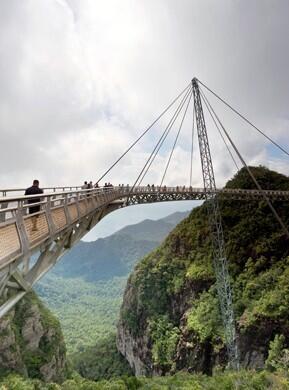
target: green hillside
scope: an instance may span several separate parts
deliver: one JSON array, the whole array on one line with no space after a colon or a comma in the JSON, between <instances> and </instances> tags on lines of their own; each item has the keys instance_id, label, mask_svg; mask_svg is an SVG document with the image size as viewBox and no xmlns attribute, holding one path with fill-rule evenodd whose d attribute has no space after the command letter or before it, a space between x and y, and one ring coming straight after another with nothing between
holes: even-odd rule
<instances>
[{"instance_id":1,"label":"green hillside","mask_svg":"<svg viewBox=\"0 0 289 390\"><path fill-rule=\"evenodd\" d=\"M23 297L5 316L0 319L0 383L2 378L8 375L17 373L22 375L27 378L37 378L46 382L52 381L60 383L64 381L69 375L69 366L66 359L66 348L60 324L57 318L44 305L34 292L30 292ZM1 390L16 389L15 387L7 387L0 387ZM19 386L17 389L23 389Z\"/></svg>"},{"instance_id":2,"label":"green hillside","mask_svg":"<svg viewBox=\"0 0 289 390\"><path fill-rule=\"evenodd\" d=\"M166 217L156 221L147 219L137 224L127 226L117 232L116 235L128 235L135 240L140 241L146 240L159 243L163 241L171 230L183 219L189 215L189 212L176 212Z\"/></svg>"},{"instance_id":3,"label":"green hillside","mask_svg":"<svg viewBox=\"0 0 289 390\"><path fill-rule=\"evenodd\" d=\"M103 239L99 239L94 242L81 242L67 254L63 258L56 266L53 270L54 274L68 278L80 277L89 282L94 282L100 280L108 280L116 276L126 276L130 271L135 261L139 259L156 247L159 242L144 240L134 240L130 235L119 235L115 234Z\"/></svg>"},{"instance_id":4,"label":"green hillside","mask_svg":"<svg viewBox=\"0 0 289 390\"><path fill-rule=\"evenodd\" d=\"M210 234L204 205L193 210L188 218L181 222L160 247L147 256L138 264L128 280L121 312L121 318L118 329L118 347L138 374L163 374L183 369L191 371L211 372L215 365L225 366L226 362L226 354L212 267ZM270 343L278 335L284 336L284 355L289 344L289 242L264 201L221 201L220 203L234 297L234 305L237 322L238 340L242 365L246 367L263 368L267 357ZM263 167L251 168L263 188L289 190L289 178ZM252 188L251 180L245 170L241 170L225 187L230 188ZM274 202L277 212L289 227L289 208L287 202Z\"/></svg>"},{"instance_id":5,"label":"green hillside","mask_svg":"<svg viewBox=\"0 0 289 390\"><path fill-rule=\"evenodd\" d=\"M147 220L135 225L128 226L109 237L91 242L81 242L66 255L36 286L36 290L39 295L60 320L63 330L67 347L68 353L74 353L82 351L106 338L108 334L115 333L119 311L127 278L135 263L158 245L175 226L181 218L187 216L188 212L175 213L163 219L155 221ZM150 240L153 236L154 240Z\"/></svg>"},{"instance_id":6,"label":"green hillside","mask_svg":"<svg viewBox=\"0 0 289 390\"><path fill-rule=\"evenodd\" d=\"M104 338L110 333L115 333L119 310L122 300L122 295L125 287L126 277L117 277L105 281L87 282L81 278L65 278L52 274L48 274L44 281L39 284L36 290L39 295L53 313L57 316L60 321L64 335L67 348L69 354L83 351L88 347L93 345Z\"/></svg>"},{"instance_id":7,"label":"green hillside","mask_svg":"<svg viewBox=\"0 0 289 390\"><path fill-rule=\"evenodd\" d=\"M101 238L91 242L86 242L82 241L69 251L53 269L54 274L68 278L81 277L87 281L92 282L99 280L106 280L118 276L126 276L132 269L136 261L155 248L160 244L181 219L187 216L188 212L175 213L164 219L156 220L146 220L134 225L127 226L110 236L105 238Z\"/></svg>"},{"instance_id":8,"label":"green hillside","mask_svg":"<svg viewBox=\"0 0 289 390\"><path fill-rule=\"evenodd\" d=\"M238 372L223 371L227 360L212 267L210 235L205 206L198 207L170 233L167 239L136 265L126 284L118 329L116 349L114 332L123 289L126 283L126 276L88 282L83 276L66 278L54 272L49 273L38 287L40 294L46 297L52 311L58 314L63 325L72 364L77 371L61 384L45 383L35 379L26 379L14 374L0 378L0 389L52 390L120 389L127 390L143 389L244 390L285 390L289 388L289 245L288 240L272 217L265 201L246 202L226 201L221 199L220 203L234 297L234 305L242 370ZM289 178L261 167L252 169L264 188L289 190ZM226 186L232 188L250 188L250 181L245 171L241 170ZM286 202L275 202L274 206L288 227L289 221L289 208ZM127 358L126 362L119 352ZM133 372L140 376L134 377Z\"/></svg>"}]
</instances>

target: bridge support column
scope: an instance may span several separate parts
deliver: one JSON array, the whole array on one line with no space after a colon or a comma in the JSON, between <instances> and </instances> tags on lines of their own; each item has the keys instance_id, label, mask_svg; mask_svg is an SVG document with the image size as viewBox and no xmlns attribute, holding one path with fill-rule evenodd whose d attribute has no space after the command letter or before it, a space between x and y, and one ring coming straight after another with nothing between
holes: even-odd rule
<instances>
[{"instance_id":1,"label":"bridge support column","mask_svg":"<svg viewBox=\"0 0 289 390\"><path fill-rule=\"evenodd\" d=\"M227 260L225 250L225 245L221 217L217 192L212 161L209 143L198 83L197 79L193 79L192 83L194 98L194 104L198 136L199 146L201 161L207 211L212 243L212 252L213 262L216 279L216 285L225 334L225 338L228 356L228 361L230 368L239 368L239 359L233 307L229 273Z\"/></svg>"},{"instance_id":2,"label":"bridge support column","mask_svg":"<svg viewBox=\"0 0 289 390\"><path fill-rule=\"evenodd\" d=\"M4 316L24 295L32 289L34 284L55 265L60 258L73 246L107 214L119 208L121 204L108 204L83 218L69 229L53 239L40 248L40 252L38 252L38 257L35 263L31 265L31 254L28 248L26 233L24 232L21 238L23 249L23 256L0 271L0 318ZM21 232L23 227L22 220L18 218L17 222Z\"/></svg>"},{"instance_id":3,"label":"bridge support column","mask_svg":"<svg viewBox=\"0 0 289 390\"><path fill-rule=\"evenodd\" d=\"M66 233L63 237L47 245L44 250L42 250L36 262L28 272L23 274L17 267L13 272L9 273L1 280L0 285L1 298L0 299L0 318L4 316L25 294L31 290L33 286L57 261L65 252L65 243L69 234ZM24 271L26 267L21 271ZM24 260L26 263L26 258Z\"/></svg>"}]
</instances>

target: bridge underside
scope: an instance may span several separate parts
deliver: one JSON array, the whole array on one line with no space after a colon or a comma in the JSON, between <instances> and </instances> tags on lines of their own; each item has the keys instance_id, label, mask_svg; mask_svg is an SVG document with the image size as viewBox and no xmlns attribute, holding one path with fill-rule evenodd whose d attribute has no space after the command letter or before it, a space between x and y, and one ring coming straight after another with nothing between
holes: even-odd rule
<instances>
[{"instance_id":1,"label":"bridge underside","mask_svg":"<svg viewBox=\"0 0 289 390\"><path fill-rule=\"evenodd\" d=\"M35 283L51 269L62 256L78 242L104 217L109 213L119 208L120 204L117 202L100 207L81 218L69 226L53 236L49 237L42 242L36 243L31 240L26 245L16 258L0 269L0 318L8 312L25 294L31 290ZM21 230L16 233L20 239ZM45 235L44 228L40 235ZM39 229L41 229L41 223L39 220ZM27 220L31 219L33 217L28 217ZM0 228L0 238L1 236L1 226Z\"/></svg>"},{"instance_id":2,"label":"bridge underside","mask_svg":"<svg viewBox=\"0 0 289 390\"><path fill-rule=\"evenodd\" d=\"M41 208L38 213L31 215L27 214L28 207L24 197L14 198L1 198L0 221L0 318L8 312L33 286L38 280L54 266L56 262L105 216L115 210L127 206L160 202L194 200L205 200L205 193L203 189L181 188L177 187L173 188L152 189L147 187L137 187L132 192L130 187L120 187L115 189L105 190L78 191L43 195L41 202ZM263 195L259 191L245 190L223 190L218 193L222 198L232 200L261 199ZM276 200L289 200L289 192L275 191L266 191L267 195ZM36 261L31 261L31 255L36 256Z\"/></svg>"}]
</instances>

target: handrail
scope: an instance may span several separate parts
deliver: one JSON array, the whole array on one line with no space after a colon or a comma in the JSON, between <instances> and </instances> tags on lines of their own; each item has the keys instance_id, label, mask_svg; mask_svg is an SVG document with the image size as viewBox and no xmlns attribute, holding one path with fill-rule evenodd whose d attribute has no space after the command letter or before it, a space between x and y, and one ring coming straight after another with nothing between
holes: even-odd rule
<instances>
[{"instance_id":1,"label":"handrail","mask_svg":"<svg viewBox=\"0 0 289 390\"><path fill-rule=\"evenodd\" d=\"M113 192L106 189L110 187L101 187L97 188L83 189L69 191L65 191L39 194L31 195L12 196L12 197L8 196L0 197L0 203L4 203L16 201L25 200L36 198L42 198L49 197L49 198L61 195L77 194L86 193L95 193L100 192L98 193L107 192Z\"/></svg>"},{"instance_id":2,"label":"handrail","mask_svg":"<svg viewBox=\"0 0 289 390\"><path fill-rule=\"evenodd\" d=\"M62 186L44 187L40 187L44 190L50 190L61 189L65 190L66 189L71 190L75 189L79 189L83 186L77 185L79 186ZM0 188L0 192L15 192L24 191L27 189L25 188Z\"/></svg>"},{"instance_id":3,"label":"handrail","mask_svg":"<svg viewBox=\"0 0 289 390\"><path fill-rule=\"evenodd\" d=\"M83 194L91 193L95 194L96 193L116 193L114 192L125 193L130 192L131 188L130 186L116 186L112 187L103 187L83 189L68 191L66 191L47 193L31 195L11 196L0 197L0 203L4 203L16 201L26 200L36 198L41 198L52 197L62 195L67 195L72 194L70 195L80 194L85 193ZM152 189L152 187L142 186L138 187L134 187L133 193L146 192L152 193L163 192L177 192L175 191L183 192L183 187L179 186L173 187L164 187L166 186L161 187L157 186ZM185 187L186 192L202 192L205 190L202 188L193 188Z\"/></svg>"},{"instance_id":4,"label":"handrail","mask_svg":"<svg viewBox=\"0 0 289 390\"><path fill-rule=\"evenodd\" d=\"M131 191L132 187L128 186L116 186L112 187L103 187L72 190L31 195L9 196L0 197L0 210L5 210L3 206L13 202L18 202L25 201L25 206L23 203L22 207L26 207L26 201L33 199L40 199L40 202L36 202L35 205L39 205L51 201L59 201L83 195L110 194L115 194L117 193L131 196L135 194L144 193L156 194L161 193L205 193L204 188L198 188L179 186L174 187L158 186L152 187L142 186L133 188L132 193ZM256 189L231 189L225 188L223 189L218 189L213 193L224 194L231 194L260 194L260 191ZM289 196L289 191L269 190L264 190L261 192L270 195L282 195ZM34 203L27 206L30 207L34 205Z\"/></svg>"},{"instance_id":5,"label":"handrail","mask_svg":"<svg viewBox=\"0 0 289 390\"><path fill-rule=\"evenodd\" d=\"M58 191L52 186L53 192L31 195L16 195L16 190L11 191L13 196L5 196L0 199L0 237L1 243L0 264L1 280L2 284L1 289L8 285L11 275L13 282L13 287L18 279L13 277L14 273L21 269L23 280L28 282L28 286L32 286L41 276L45 274L63 253L74 245L97 223L107 214L119 208L140 204L159 202L189 200L205 200L209 193L203 188L197 188L181 186L172 187L162 186L142 186L133 188L128 185L122 185L114 187L80 188ZM248 200L261 200L264 193L269 197L283 202L289 200L289 191L234 189L218 189L208 192L213 196L219 196L223 199ZM6 313L12 301L14 305L25 293L20 290L0 306L0 316ZM27 260L33 253L38 252L41 247L41 254L35 264L30 267ZM22 277L18 285L26 290L27 283L21 283ZM18 266L22 263L23 267Z\"/></svg>"}]
</instances>

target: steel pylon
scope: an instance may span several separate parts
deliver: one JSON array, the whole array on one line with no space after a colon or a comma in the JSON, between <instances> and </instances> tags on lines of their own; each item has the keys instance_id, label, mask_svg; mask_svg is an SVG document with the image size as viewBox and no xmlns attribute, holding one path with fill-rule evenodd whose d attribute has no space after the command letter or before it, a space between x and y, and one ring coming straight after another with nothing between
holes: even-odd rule
<instances>
[{"instance_id":1,"label":"steel pylon","mask_svg":"<svg viewBox=\"0 0 289 390\"><path fill-rule=\"evenodd\" d=\"M225 340L227 349L229 366L238 370L239 364L239 357L237 344L234 314L232 300L232 294L228 269L228 265L225 250L225 245L220 211L218 197L216 194L216 186L212 161L207 132L199 89L198 81L195 77L192 81L192 85L194 97L194 104L197 129L199 146L206 203L207 210L212 242L212 252L214 269L216 280L216 285L225 335Z\"/></svg>"}]
</instances>

